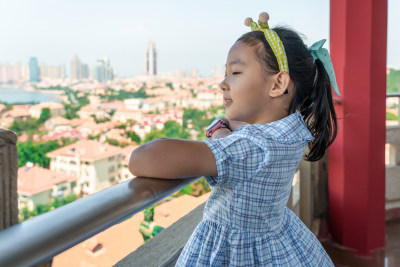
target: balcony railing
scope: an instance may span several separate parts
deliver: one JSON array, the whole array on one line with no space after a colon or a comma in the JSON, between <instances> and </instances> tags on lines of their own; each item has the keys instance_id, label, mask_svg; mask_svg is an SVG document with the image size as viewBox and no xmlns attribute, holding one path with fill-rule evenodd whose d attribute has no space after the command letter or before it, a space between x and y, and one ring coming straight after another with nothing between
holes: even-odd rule
<instances>
[{"instance_id":1,"label":"balcony railing","mask_svg":"<svg viewBox=\"0 0 400 267\"><path fill-rule=\"evenodd\" d=\"M0 232L0 266L17 266L36 265L51 261L54 256L72 247L102 231L122 221L159 201L200 178L196 177L181 179L166 179L144 178L139 177L116 185L59 208L23 222L12 226ZM317 203L321 204L325 201L316 201L313 195L318 190L313 190L314 185L318 185L319 175L319 163L301 162L299 169L300 185L295 185L299 192L294 189L287 206L293 209L310 229L315 215L313 211ZM195 226L199 223L204 205L202 205L176 223L159 234L150 245L163 240L163 236L167 236L169 241L173 246L174 253L165 253L165 245L160 251L164 250L164 259L160 253L157 258L165 263L175 261ZM0 172L4 174L15 173L8 178L16 185L17 158L16 153L16 136L12 131L3 131L0 140L0 144L8 142L8 150L1 151L4 158L10 160L5 164L0 165ZM5 199L3 203L17 203L16 187L6 188L4 196L14 195L9 199ZM179 235L171 234L177 226L179 230ZM138 253L144 249L137 249ZM9 137L14 135L15 140Z\"/></svg>"}]
</instances>

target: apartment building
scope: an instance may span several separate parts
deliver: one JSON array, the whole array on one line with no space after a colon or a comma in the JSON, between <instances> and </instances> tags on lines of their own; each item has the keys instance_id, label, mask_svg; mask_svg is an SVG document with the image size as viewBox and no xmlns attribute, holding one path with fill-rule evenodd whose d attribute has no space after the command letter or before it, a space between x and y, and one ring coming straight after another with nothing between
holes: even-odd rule
<instances>
[{"instance_id":1,"label":"apartment building","mask_svg":"<svg viewBox=\"0 0 400 267\"><path fill-rule=\"evenodd\" d=\"M56 117L65 115L65 110L63 105L59 103L55 102L45 102L47 103L42 103L32 106L29 110L30 113L33 118L39 118L41 114L42 109L47 108L49 108L50 109L51 117Z\"/></svg>"},{"instance_id":2,"label":"apartment building","mask_svg":"<svg viewBox=\"0 0 400 267\"><path fill-rule=\"evenodd\" d=\"M55 197L64 197L70 194L72 194L75 187L77 178L61 173L56 172L56 171L43 168L28 162L27 165L18 169L17 194L18 192L18 206L21 208L26 207L30 210L33 210L36 205L41 204L50 204Z\"/></svg>"},{"instance_id":3,"label":"apartment building","mask_svg":"<svg viewBox=\"0 0 400 267\"><path fill-rule=\"evenodd\" d=\"M62 173L75 177L77 177L77 186L74 193L85 195L92 194L115 184L121 180L121 162L124 156L122 148L105 143L102 143L95 140L82 140L75 143L47 153L47 157L51 158L50 165L50 169Z\"/></svg>"}]
</instances>

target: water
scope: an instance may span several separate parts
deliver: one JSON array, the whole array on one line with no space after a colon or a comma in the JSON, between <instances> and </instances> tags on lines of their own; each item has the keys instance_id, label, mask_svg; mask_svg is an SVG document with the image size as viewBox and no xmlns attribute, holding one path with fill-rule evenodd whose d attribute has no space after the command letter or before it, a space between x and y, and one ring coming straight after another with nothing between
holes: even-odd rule
<instances>
[{"instance_id":1,"label":"water","mask_svg":"<svg viewBox=\"0 0 400 267\"><path fill-rule=\"evenodd\" d=\"M9 104L22 103L26 103L35 102L39 103L44 102L62 102L60 95L56 94L39 92L37 91L25 91L24 89L18 88L4 88L0 87L0 102L4 102Z\"/></svg>"}]
</instances>

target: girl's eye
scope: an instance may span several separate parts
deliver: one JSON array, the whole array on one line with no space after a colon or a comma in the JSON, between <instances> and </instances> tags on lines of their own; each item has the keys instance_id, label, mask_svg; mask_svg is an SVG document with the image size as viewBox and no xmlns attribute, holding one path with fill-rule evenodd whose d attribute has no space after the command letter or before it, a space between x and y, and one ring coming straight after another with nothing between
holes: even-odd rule
<instances>
[{"instance_id":1,"label":"girl's eye","mask_svg":"<svg viewBox=\"0 0 400 267\"><path fill-rule=\"evenodd\" d=\"M240 74L240 72L234 72L231 74L236 75Z\"/></svg>"}]
</instances>

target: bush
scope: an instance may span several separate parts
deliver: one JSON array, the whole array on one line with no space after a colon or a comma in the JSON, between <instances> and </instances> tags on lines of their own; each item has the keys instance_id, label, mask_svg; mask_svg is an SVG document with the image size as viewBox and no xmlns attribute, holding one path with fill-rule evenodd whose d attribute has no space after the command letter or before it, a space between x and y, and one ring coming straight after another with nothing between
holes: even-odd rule
<instances>
[{"instance_id":1,"label":"bush","mask_svg":"<svg viewBox=\"0 0 400 267\"><path fill-rule=\"evenodd\" d=\"M399 117L392 113L388 112L386 112L386 120L398 120L399 118Z\"/></svg>"}]
</instances>

